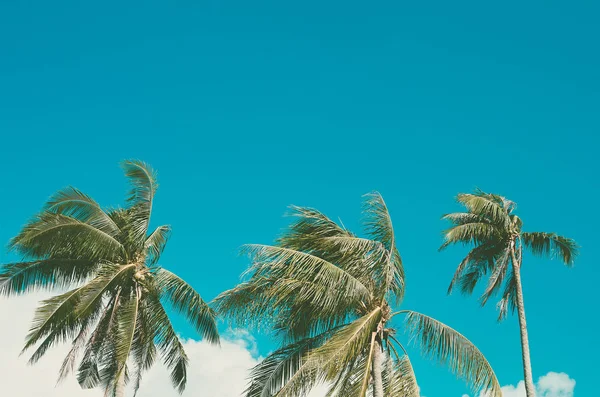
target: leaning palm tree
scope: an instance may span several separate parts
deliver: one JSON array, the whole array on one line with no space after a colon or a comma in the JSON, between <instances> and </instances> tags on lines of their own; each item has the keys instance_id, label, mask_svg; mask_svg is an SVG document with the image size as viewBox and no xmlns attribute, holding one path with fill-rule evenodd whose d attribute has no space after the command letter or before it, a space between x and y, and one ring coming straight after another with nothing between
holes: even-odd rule
<instances>
[{"instance_id":1,"label":"leaning palm tree","mask_svg":"<svg viewBox=\"0 0 600 397\"><path fill-rule=\"evenodd\" d=\"M132 186L125 209L103 209L90 197L72 187L57 192L38 215L34 217L10 243L11 249L25 258L23 262L7 264L0 272L0 294L11 295L43 288L70 290L43 301L37 310L23 350L35 348L29 363L37 362L52 345L69 340L72 346L61 367L59 379L63 378L77 367L77 380L83 388L104 387L106 396L123 396L126 382L133 381L134 394L138 390L142 374L152 366L158 353L169 369L174 387L181 391L186 387L188 358L162 303L168 303L175 310L183 314L209 342L218 343L219 339L215 322L215 313L186 281L157 265L170 233L170 226L160 226L148 234L154 194L157 188L156 177L150 166L138 161L125 161L122 166Z\"/></svg>"},{"instance_id":2,"label":"leaning palm tree","mask_svg":"<svg viewBox=\"0 0 600 397\"><path fill-rule=\"evenodd\" d=\"M403 301L405 280L402 262L397 248L391 220L386 204L378 193L373 193L365 201L366 237L359 237L314 209L293 207L293 214L298 218L273 246L253 245L244 247L254 261L247 274L247 280L233 289L222 293L216 300L218 310L240 324L273 327L282 339L282 347L268 356L252 370L250 383L245 393L245 397L290 397L305 396L317 383L329 384L328 396L402 396L411 397L420 395L416 380L406 349L399 340L394 322L399 316L406 316L406 331L414 338L425 354L448 365L453 372L477 389L489 390L492 396L500 396L500 386L490 365L479 350L461 334L429 316L410 310L393 310Z\"/></svg>"},{"instance_id":3,"label":"leaning palm tree","mask_svg":"<svg viewBox=\"0 0 600 397\"><path fill-rule=\"evenodd\" d=\"M572 266L578 248L574 240L553 233L539 232L523 232L521 219L513 213L516 207L515 203L501 196L476 190L473 194L459 194L456 200L466 208L467 212L446 214L443 218L451 222L451 227L445 231L444 237L445 241L440 250L457 243L474 246L459 265L449 286L448 294L457 286L464 294L471 294L479 281L489 273L488 285L480 299L482 306L503 288L502 296L498 304L500 321L505 318L509 310L513 312L517 309L520 329L524 375L527 396L531 397L535 395L532 373L520 271L522 264L523 248L530 250L534 255L560 259L568 266Z\"/></svg>"}]
</instances>

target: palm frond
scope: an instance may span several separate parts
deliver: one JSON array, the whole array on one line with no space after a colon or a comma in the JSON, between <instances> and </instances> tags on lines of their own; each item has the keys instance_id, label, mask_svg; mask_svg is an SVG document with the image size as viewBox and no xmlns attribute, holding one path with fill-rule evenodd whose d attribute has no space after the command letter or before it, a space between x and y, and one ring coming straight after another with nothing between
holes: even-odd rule
<instances>
[{"instance_id":1,"label":"palm frond","mask_svg":"<svg viewBox=\"0 0 600 397\"><path fill-rule=\"evenodd\" d=\"M578 246L574 240L566 237L560 236L555 233L535 232L531 232L527 233L522 233L521 237L524 245L531 250L533 254L553 258L557 258L563 261L568 266L572 266L578 253Z\"/></svg>"},{"instance_id":2,"label":"palm frond","mask_svg":"<svg viewBox=\"0 0 600 397\"><path fill-rule=\"evenodd\" d=\"M507 209L503 207L502 201L500 197L478 191L473 194L467 193L462 193L457 196L457 201L466 207L470 213L487 218L492 223L498 225L506 225L510 222L508 215Z\"/></svg>"},{"instance_id":3,"label":"palm frond","mask_svg":"<svg viewBox=\"0 0 600 397\"><path fill-rule=\"evenodd\" d=\"M41 289L62 289L86 279L95 272L98 266L97 263L81 259L44 259L34 261L6 264L0 272L0 294L7 296L24 293Z\"/></svg>"},{"instance_id":4,"label":"palm frond","mask_svg":"<svg viewBox=\"0 0 600 397\"><path fill-rule=\"evenodd\" d=\"M336 288L350 293L355 291L366 298L370 297L370 291L364 284L347 272L331 263L313 255L298 251L281 247L261 245L246 245L245 250L253 257L255 264L247 271L261 276L268 275L272 277L286 277L301 280L310 280L331 288Z\"/></svg>"},{"instance_id":5,"label":"palm frond","mask_svg":"<svg viewBox=\"0 0 600 397\"><path fill-rule=\"evenodd\" d=\"M461 262L458 267L448 288L447 294L451 294L456 284L458 284L462 293L467 294L471 294L481 277L485 275L493 266L497 257L502 249L493 243L486 243L473 248Z\"/></svg>"},{"instance_id":6,"label":"palm frond","mask_svg":"<svg viewBox=\"0 0 600 397\"><path fill-rule=\"evenodd\" d=\"M305 361L305 356L310 350L319 346L331 335L332 331L328 331L312 338L307 338L295 343L287 345L277 350L270 354L252 369L250 375L250 384L244 392L244 397L271 397L276 395L281 388L301 367Z\"/></svg>"},{"instance_id":7,"label":"palm frond","mask_svg":"<svg viewBox=\"0 0 600 397\"><path fill-rule=\"evenodd\" d=\"M162 358L163 362L171 372L171 380L174 387L181 393L185 388L187 381L187 372L188 358L185 352L183 345L177 336L168 317L168 316L158 298L149 295L146 301L147 314L149 322L155 329L155 339Z\"/></svg>"},{"instance_id":8,"label":"palm frond","mask_svg":"<svg viewBox=\"0 0 600 397\"><path fill-rule=\"evenodd\" d=\"M156 181L156 175L153 169L147 164L138 160L126 160L121 165L132 187L127 200L135 214L132 220L132 228L136 241L144 241L148 230L152 208L153 199L158 185Z\"/></svg>"},{"instance_id":9,"label":"palm frond","mask_svg":"<svg viewBox=\"0 0 600 397\"><path fill-rule=\"evenodd\" d=\"M139 287L136 293L131 297L127 301L118 312L117 316L117 320L119 324L118 328L118 332L115 345L115 352L116 370L113 382L115 390L116 391L118 381L125 373L127 361L131 354L133 349L136 332L141 330L137 321L138 319L140 294Z\"/></svg>"},{"instance_id":10,"label":"palm frond","mask_svg":"<svg viewBox=\"0 0 600 397\"><path fill-rule=\"evenodd\" d=\"M171 232L171 229L169 225L164 225L156 228L154 232L146 239L145 244L145 249L148 254L149 260L149 266L157 263L165 247Z\"/></svg>"},{"instance_id":11,"label":"palm frond","mask_svg":"<svg viewBox=\"0 0 600 397\"><path fill-rule=\"evenodd\" d=\"M481 352L466 338L456 331L442 323L428 316L412 311L408 311L406 319L407 329L411 336L416 339L423 353L427 356L438 359L442 363L446 364L452 372L470 384L475 392L482 390L491 393L491 397L502 396L501 389L493 369Z\"/></svg>"},{"instance_id":12,"label":"palm frond","mask_svg":"<svg viewBox=\"0 0 600 397\"><path fill-rule=\"evenodd\" d=\"M453 244L460 244L467 245L471 244L476 245L490 243L501 238L501 232L495 225L482 222L477 222L475 223L468 223L454 226L444 231L444 242L439 251L443 250Z\"/></svg>"},{"instance_id":13,"label":"palm frond","mask_svg":"<svg viewBox=\"0 0 600 397\"><path fill-rule=\"evenodd\" d=\"M44 300L36 310L31 328L26 338L26 342L24 347L22 353L33 346L44 337L49 336L38 348L30 360L30 363L35 363L46 351L52 344L58 340L64 340L70 335L76 332L77 323L76 322L75 309L81 298L82 294L81 288L75 288L63 294Z\"/></svg>"},{"instance_id":14,"label":"palm frond","mask_svg":"<svg viewBox=\"0 0 600 397\"><path fill-rule=\"evenodd\" d=\"M382 263L382 271L384 275L384 283L379 288L385 295L390 291L395 297L398 304L403 298L405 287L405 275L402 260L396 246L396 241L391 217L387 206L381 195L377 192L366 195L364 209L365 219L364 223L367 233L372 239L380 242L384 245L388 252L388 260Z\"/></svg>"},{"instance_id":15,"label":"palm frond","mask_svg":"<svg viewBox=\"0 0 600 397\"><path fill-rule=\"evenodd\" d=\"M156 281L162 292L162 296L166 297L176 311L183 314L194 326L197 331L205 339L211 343L219 344L219 337L216 324L216 314L192 287L179 277L173 273L161 268L157 272L156 277Z\"/></svg>"},{"instance_id":16,"label":"palm frond","mask_svg":"<svg viewBox=\"0 0 600 397\"><path fill-rule=\"evenodd\" d=\"M52 196L46 204L45 211L62 215L73 218L88 224L114 237L121 231L116 224L100 206L97 202L87 195L74 187L68 187L59 191Z\"/></svg>"},{"instance_id":17,"label":"palm frond","mask_svg":"<svg viewBox=\"0 0 600 397\"><path fill-rule=\"evenodd\" d=\"M404 355L397 360L392 360L388 357L386 362L387 366L386 376L384 378L384 388L386 396L419 397L420 393L413 367L408 356Z\"/></svg>"},{"instance_id":18,"label":"palm frond","mask_svg":"<svg viewBox=\"0 0 600 397\"><path fill-rule=\"evenodd\" d=\"M342 369L347 366L353 361L355 357L364 352L371 340L371 334L377 331L377 327L382 318L382 312L379 306L369 313L349 324L349 325L334 333L330 339L320 347L311 352L309 359L324 370L327 381L335 380L335 375Z\"/></svg>"},{"instance_id":19,"label":"palm frond","mask_svg":"<svg viewBox=\"0 0 600 397\"><path fill-rule=\"evenodd\" d=\"M510 266L507 271L507 275L504 289L501 300L497 303L497 308L499 312L498 321L499 322L503 321L506 317L509 311L513 314L517 308L517 287L516 280L514 276L513 270Z\"/></svg>"},{"instance_id":20,"label":"palm frond","mask_svg":"<svg viewBox=\"0 0 600 397\"><path fill-rule=\"evenodd\" d=\"M497 292L501 286L504 279L508 271L511 259L510 249L506 248L498 258L495 263L492 273L489 278L487 286L485 291L481 297L480 300L482 306L486 304L490 297L494 296Z\"/></svg>"},{"instance_id":21,"label":"palm frond","mask_svg":"<svg viewBox=\"0 0 600 397\"><path fill-rule=\"evenodd\" d=\"M123 258L125 254L123 245L113 236L89 224L68 216L47 212L43 212L25 226L19 234L11 240L10 248L26 256L36 258L63 258L80 259L84 258L91 261L98 260L108 260L116 262Z\"/></svg>"}]
</instances>

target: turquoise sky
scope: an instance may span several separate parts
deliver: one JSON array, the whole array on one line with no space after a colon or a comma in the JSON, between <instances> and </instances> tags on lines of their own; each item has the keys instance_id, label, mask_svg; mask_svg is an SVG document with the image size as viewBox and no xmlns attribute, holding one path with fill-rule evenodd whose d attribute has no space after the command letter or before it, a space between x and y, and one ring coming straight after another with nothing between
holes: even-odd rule
<instances>
[{"instance_id":1,"label":"turquoise sky","mask_svg":"<svg viewBox=\"0 0 600 397\"><path fill-rule=\"evenodd\" d=\"M527 230L555 231L576 239L583 249L574 269L565 269L559 262L526 258L523 274L534 374L536 378L550 371L565 372L577 381L576 396L597 396L598 345L594 343L599 325L597 283L600 276L595 243L600 216L595 209L600 192L598 173L600 82L598 7L594 2L480 2L231 1L53 2L0 2L0 167L2 178L0 241L7 242L55 190L72 183L106 205L121 204L127 187L117 163L124 158L143 158L160 172L154 222L171 224L175 232L161 262L188 280L208 299L235 285L248 262L236 254L242 243L270 243L289 220L282 217L289 203L316 207L358 231L362 194L379 189L391 209L406 270L408 289L404 307L422 311L450 324L472 339L490 360L503 384L514 384L522 378L517 318L497 325L494 307L480 309L476 299L445 295L447 285L464 249L436 253L441 240L441 214L457 209L452 197L477 186L516 200ZM417 358L414 365L426 397L459 396L467 389L438 365ZM258 336L262 354L274 347L267 336ZM184 335L192 336L181 320L178 327ZM2 263L15 259L2 253Z\"/></svg>"}]
</instances>

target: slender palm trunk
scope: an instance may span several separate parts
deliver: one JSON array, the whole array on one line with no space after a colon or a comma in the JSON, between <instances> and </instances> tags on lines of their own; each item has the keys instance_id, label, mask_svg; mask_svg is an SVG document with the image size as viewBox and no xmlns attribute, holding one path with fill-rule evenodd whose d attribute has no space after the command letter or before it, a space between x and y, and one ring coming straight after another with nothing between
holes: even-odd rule
<instances>
[{"instance_id":1,"label":"slender palm trunk","mask_svg":"<svg viewBox=\"0 0 600 397\"><path fill-rule=\"evenodd\" d=\"M523 367L526 393L526 397L535 397L535 389L533 379L531 363L527 328L524 304L520 271L520 267L521 263L516 259L514 243L511 250L513 266L513 270L516 286L516 292L518 316L519 320Z\"/></svg>"},{"instance_id":2,"label":"slender palm trunk","mask_svg":"<svg viewBox=\"0 0 600 397\"><path fill-rule=\"evenodd\" d=\"M375 341L375 345L373 350L372 363L373 392L373 397L384 397L383 379L382 375L383 371L383 352L381 343L379 336Z\"/></svg>"}]
</instances>

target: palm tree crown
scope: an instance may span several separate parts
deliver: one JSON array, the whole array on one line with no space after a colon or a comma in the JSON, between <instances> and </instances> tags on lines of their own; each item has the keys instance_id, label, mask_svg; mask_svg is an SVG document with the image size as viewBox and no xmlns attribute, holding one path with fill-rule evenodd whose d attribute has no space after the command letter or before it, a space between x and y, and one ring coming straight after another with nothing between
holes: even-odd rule
<instances>
[{"instance_id":1,"label":"palm tree crown","mask_svg":"<svg viewBox=\"0 0 600 397\"><path fill-rule=\"evenodd\" d=\"M454 244L472 245L473 247L460 263L449 286L448 293L458 286L462 293L471 294L480 280L489 274L487 285L480 299L483 306L491 298L502 290L501 298L498 304L500 320L504 319L509 310L516 310L517 287L515 277L512 253L517 270L521 266L523 248L528 249L533 255L560 259L566 266L572 266L578 251L578 247L574 240L553 233L539 232L526 232L522 230L523 222L514 212L517 204L501 196L477 190L471 194L459 194L456 200L466 208L468 212L452 213L442 216L452 224L444 233L444 242L440 250Z\"/></svg>"},{"instance_id":2,"label":"palm tree crown","mask_svg":"<svg viewBox=\"0 0 600 397\"><path fill-rule=\"evenodd\" d=\"M191 286L174 274L157 265L170 233L170 226L160 226L148 234L154 196L157 186L155 174L149 166L139 161L124 161L123 169L132 186L126 208L105 210L89 196L72 187L57 192L38 215L34 217L10 243L11 249L24 257L24 262L8 264L0 271L0 292L6 295L18 294L41 288L75 288L44 301L36 311L31 330L27 336L24 350L36 348L29 362L35 363L53 344L71 340L72 346L60 370L61 379L74 369L77 361L77 379L83 388L104 387L107 395L122 396L126 381L133 381L133 389L137 391L143 372L152 366L158 353L169 369L174 387L181 391L185 388L188 359L167 315L163 302L167 302L190 321L204 338L213 343L219 342L214 313Z\"/></svg>"},{"instance_id":3,"label":"palm tree crown","mask_svg":"<svg viewBox=\"0 0 600 397\"><path fill-rule=\"evenodd\" d=\"M428 316L409 310L393 311L402 301L405 290L405 277L402 262L396 244L391 220L385 202L377 192L365 199L365 216L366 239L357 236L314 209L292 207L296 220L274 246L252 245L245 247L253 262L247 273L247 281L219 296L216 300L219 310L240 323L272 326L282 336L282 347L268 356L252 370L250 384L244 394L248 397L286 397L306 395L317 383L326 382L329 386L329 396L419 396L418 388L408 355L396 336L397 330L391 322L398 315L406 315L406 331L418 341L422 351L448 365L453 372L467 381L476 389L490 390L493 396L500 396L500 387L491 367L480 351L458 332Z\"/></svg>"}]
</instances>

